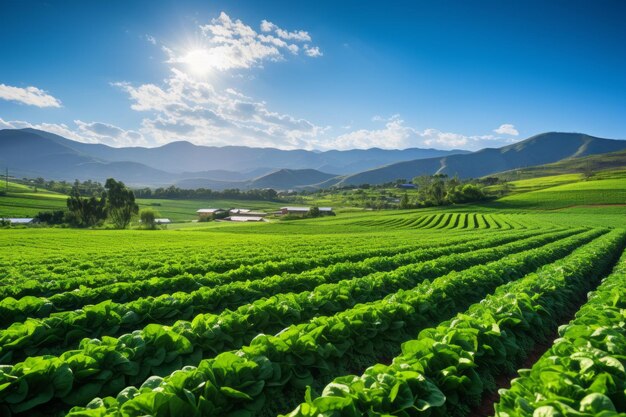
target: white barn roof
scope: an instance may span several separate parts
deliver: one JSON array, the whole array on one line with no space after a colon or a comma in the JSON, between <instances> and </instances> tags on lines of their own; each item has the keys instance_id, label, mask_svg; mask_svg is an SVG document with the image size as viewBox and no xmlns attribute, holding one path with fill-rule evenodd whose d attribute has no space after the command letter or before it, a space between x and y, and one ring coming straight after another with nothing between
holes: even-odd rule
<instances>
[{"instance_id":1,"label":"white barn roof","mask_svg":"<svg viewBox=\"0 0 626 417\"><path fill-rule=\"evenodd\" d=\"M255 216L231 216L229 219L232 221L238 222L261 221L263 220L263 217Z\"/></svg>"},{"instance_id":2,"label":"white barn roof","mask_svg":"<svg viewBox=\"0 0 626 417\"><path fill-rule=\"evenodd\" d=\"M206 209L200 209L195 212L198 213L206 213L210 214L222 211L224 211L223 209L219 208L210 208Z\"/></svg>"},{"instance_id":3,"label":"white barn roof","mask_svg":"<svg viewBox=\"0 0 626 417\"><path fill-rule=\"evenodd\" d=\"M171 223L171 220L168 218L156 218L155 221L155 223L166 224Z\"/></svg>"},{"instance_id":4,"label":"white barn roof","mask_svg":"<svg viewBox=\"0 0 626 417\"><path fill-rule=\"evenodd\" d=\"M236 208L234 209L230 209L229 213L238 214L248 213L252 210L248 209Z\"/></svg>"},{"instance_id":5,"label":"white barn roof","mask_svg":"<svg viewBox=\"0 0 626 417\"><path fill-rule=\"evenodd\" d=\"M32 218L6 218L3 220L7 220L12 224L27 224L33 222L34 219Z\"/></svg>"},{"instance_id":6,"label":"white barn roof","mask_svg":"<svg viewBox=\"0 0 626 417\"><path fill-rule=\"evenodd\" d=\"M308 207L281 207L281 210L293 211L296 212L301 211L299 212L305 211L307 212L311 209Z\"/></svg>"}]
</instances>

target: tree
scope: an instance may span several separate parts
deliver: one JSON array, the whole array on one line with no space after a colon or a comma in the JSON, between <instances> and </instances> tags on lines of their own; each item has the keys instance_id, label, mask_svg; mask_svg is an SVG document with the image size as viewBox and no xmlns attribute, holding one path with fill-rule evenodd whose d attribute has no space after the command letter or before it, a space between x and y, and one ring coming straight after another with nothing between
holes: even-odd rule
<instances>
[{"instance_id":1,"label":"tree","mask_svg":"<svg viewBox=\"0 0 626 417\"><path fill-rule=\"evenodd\" d=\"M410 207L409 198L408 199L408 194L405 192L403 196L401 197L399 205L400 209L406 209Z\"/></svg>"},{"instance_id":2,"label":"tree","mask_svg":"<svg viewBox=\"0 0 626 417\"><path fill-rule=\"evenodd\" d=\"M320 216L320 212L319 207L315 206L313 206L309 209L308 216L313 218L318 217Z\"/></svg>"},{"instance_id":3,"label":"tree","mask_svg":"<svg viewBox=\"0 0 626 417\"><path fill-rule=\"evenodd\" d=\"M39 222L48 224L49 225L54 225L63 224L66 218L66 211L62 210L56 210L52 211L46 211L40 212L33 218Z\"/></svg>"},{"instance_id":4,"label":"tree","mask_svg":"<svg viewBox=\"0 0 626 417\"><path fill-rule=\"evenodd\" d=\"M429 189L429 197L431 198L435 205L441 205L445 202L446 189L444 180L437 178L431 185Z\"/></svg>"},{"instance_id":5,"label":"tree","mask_svg":"<svg viewBox=\"0 0 626 417\"><path fill-rule=\"evenodd\" d=\"M138 214L138 206L135 202L135 197L133 192L125 186L123 182L114 180L113 178L108 178L105 184L105 188L107 191L107 211L111 220L116 227L122 229L126 228L130 222L133 214Z\"/></svg>"},{"instance_id":6,"label":"tree","mask_svg":"<svg viewBox=\"0 0 626 417\"><path fill-rule=\"evenodd\" d=\"M93 196L89 198L85 198L81 197L79 189L73 186L70 196L67 200L67 206L70 212L68 216L69 223L78 227L92 227L105 220L107 216L106 205L106 195L103 193L101 198L99 199Z\"/></svg>"},{"instance_id":7,"label":"tree","mask_svg":"<svg viewBox=\"0 0 626 417\"><path fill-rule=\"evenodd\" d=\"M151 208L144 208L139 213L142 224L144 228L153 230L156 229L156 219L161 215L157 211Z\"/></svg>"}]
</instances>

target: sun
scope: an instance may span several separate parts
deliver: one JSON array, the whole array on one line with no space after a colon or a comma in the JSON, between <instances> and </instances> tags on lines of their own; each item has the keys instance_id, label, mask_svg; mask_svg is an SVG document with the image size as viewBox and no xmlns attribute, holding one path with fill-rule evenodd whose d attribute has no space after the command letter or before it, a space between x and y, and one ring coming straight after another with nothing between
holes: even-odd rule
<instances>
[{"instance_id":1,"label":"sun","mask_svg":"<svg viewBox=\"0 0 626 417\"><path fill-rule=\"evenodd\" d=\"M186 65L190 72L196 75L201 76L207 75L215 66L216 56L205 49L199 48L189 50L182 58L181 61Z\"/></svg>"}]
</instances>

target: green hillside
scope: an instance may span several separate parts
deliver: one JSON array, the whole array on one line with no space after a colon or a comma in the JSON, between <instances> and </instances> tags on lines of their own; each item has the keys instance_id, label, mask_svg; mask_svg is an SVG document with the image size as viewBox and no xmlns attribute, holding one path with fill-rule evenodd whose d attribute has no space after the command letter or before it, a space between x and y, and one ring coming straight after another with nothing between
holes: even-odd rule
<instances>
[{"instance_id":1,"label":"green hillside","mask_svg":"<svg viewBox=\"0 0 626 417\"><path fill-rule=\"evenodd\" d=\"M626 171L621 171L623 175L608 179L597 179L585 181L578 181L560 185L545 187L531 191L510 195L500 199L495 203L501 208L551 209L580 206L626 205ZM547 183L542 181L542 177L534 180L522 180L522 186L539 188ZM554 177L548 177L549 182Z\"/></svg>"},{"instance_id":2,"label":"green hillside","mask_svg":"<svg viewBox=\"0 0 626 417\"><path fill-rule=\"evenodd\" d=\"M0 217L31 217L42 211L56 210L65 208L67 196L65 195L12 182L8 182L8 189L3 181L0 190Z\"/></svg>"},{"instance_id":3,"label":"green hillside","mask_svg":"<svg viewBox=\"0 0 626 417\"><path fill-rule=\"evenodd\" d=\"M583 157L567 159L554 163L529 167L502 172L490 175L505 180L511 181L541 177L552 176L571 173L580 174L588 173L593 174L599 171L605 171L611 169L626 168L626 150L621 151Z\"/></svg>"}]
</instances>

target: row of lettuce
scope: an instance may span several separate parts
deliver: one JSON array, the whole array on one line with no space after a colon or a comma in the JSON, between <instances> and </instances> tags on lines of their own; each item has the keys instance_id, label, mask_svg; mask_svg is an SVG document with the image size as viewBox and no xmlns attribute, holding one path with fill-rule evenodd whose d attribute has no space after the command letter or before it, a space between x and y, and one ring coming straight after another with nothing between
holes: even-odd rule
<instances>
[{"instance_id":1,"label":"row of lettuce","mask_svg":"<svg viewBox=\"0 0 626 417\"><path fill-rule=\"evenodd\" d=\"M141 253L134 250L122 254L116 253L113 262L111 256L101 257L93 254L73 251L65 257L55 258L51 264L37 256L34 263L31 255L20 265L19 259L0 267L0 298L33 296L44 297L85 287L91 288L124 282L133 283L156 277L169 278L180 276L200 276L225 273L242 268L252 273L256 268L279 271L281 266L288 268L306 267L326 265L343 260L358 260L377 255L389 255L417 247L424 247L424 243L417 240L407 243L406 239L386 239L372 248L371 239L341 238L327 241L312 239L305 244L290 241L259 245L254 241L242 241L239 248L223 247L223 253L208 250L203 256L198 256L195 248L192 253L189 248L165 250L159 246Z\"/></svg>"},{"instance_id":2,"label":"row of lettuce","mask_svg":"<svg viewBox=\"0 0 626 417\"><path fill-rule=\"evenodd\" d=\"M520 377L512 381L511 389L500 391L500 401L495 405L496 417L570 416L583 417L610 417L626 410L626 251L613 271L591 295L588 302L578 311L574 320L559 329L559 337L548 351L529 369L520 370Z\"/></svg>"},{"instance_id":3,"label":"row of lettuce","mask_svg":"<svg viewBox=\"0 0 626 417\"><path fill-rule=\"evenodd\" d=\"M258 280L277 274L288 275L315 276L333 273L345 269L345 273L353 268L359 272L364 269L371 270L376 267L393 267L412 262L415 257L414 253L429 247L451 247L474 239L464 237L455 239L439 238L429 244L423 243L383 249L360 250L356 248L346 252L338 252L327 255L296 257L280 262L268 261L251 265L242 265L222 273L210 272L201 275L188 272L172 277L156 277L130 282L122 282L93 287L82 287L48 297L25 296L19 299L8 297L0 301L0 326L4 327L27 318L44 318L53 313L77 309L84 306L109 300L118 303L127 303L143 297L168 296L173 292L193 292L204 288L217 286L239 281ZM513 238L513 234L508 234L509 238Z\"/></svg>"},{"instance_id":4,"label":"row of lettuce","mask_svg":"<svg viewBox=\"0 0 626 417\"><path fill-rule=\"evenodd\" d=\"M336 282L348 278L357 278L381 271L391 271L396 269L398 274L408 274L418 268L415 263L455 253L463 253L506 243L520 238L512 234L505 234L458 244L458 239L446 244L434 242L434 248L417 250L388 257L377 257L358 262L341 263L296 274L285 274L252 281L238 281L212 287L204 287L190 293L178 292L157 297L141 298L128 303L116 303L109 301L77 310L54 314L44 319L29 318L22 322L16 322L6 329L0 330L0 363L10 363L41 354L59 353L75 346L82 338L89 337L113 336L134 330L146 323L170 324L179 319L188 320L199 314L220 311L226 308L235 308L270 294L310 290L323 283ZM554 238L573 233L572 231L549 233Z\"/></svg>"},{"instance_id":5,"label":"row of lettuce","mask_svg":"<svg viewBox=\"0 0 626 417\"><path fill-rule=\"evenodd\" d=\"M337 375L363 368L380 358L393 356L402 342L411 339L420 329L437 323L468 307L502 284L517 279L543 265L561 258L600 235L602 231L588 231L551 243L556 238L547 236L532 238L524 242L509 244L510 255L499 253L500 260L489 262L489 251L477 251L471 255L480 264L458 272L452 272L430 281L425 281L411 288L411 277L414 281L419 275L404 277L410 289L397 291L382 300L359 304L337 314L317 317L303 324L289 326L275 336L257 335L248 346L200 361L197 367L185 367L183 362L176 362L171 368L180 368L164 378L156 376L147 379L139 389L129 386L116 396L93 400L85 409L74 409L73 415L103 415L108 414L141 415L250 415L283 411L295 404L294 400L303 394L306 387L312 384L320 388ZM124 370L101 370L76 363L72 371L70 359L48 372L42 371L31 376L32 380L28 381L28 371L36 365L25 362L5 371L8 411L13 413L36 412L38 405L50 409L76 400L75 393L83 387L92 387L105 380L99 391L103 393ZM178 334L207 340L207 347L216 345L211 332L224 321L210 321L201 327L202 318L191 323L187 333ZM133 381L133 372L139 373L143 364L163 363L175 349L168 351L161 346L162 353L140 358L139 365L129 364L124 381ZM613 233L589 245L602 249L618 240ZM245 326L246 317L229 322L233 328L223 328L224 336L237 333L237 326ZM155 365L146 374L168 371ZM242 342L257 332L250 327L248 337L240 333ZM306 297L293 299L298 304L312 297L308 293ZM192 356L196 347L190 342L188 358ZM89 351L88 343L83 343L83 350L77 357ZM74 379L76 374L85 376L75 386ZM203 352L197 356L212 356L215 351ZM325 302L323 297L318 297L318 310ZM45 368L45 358L32 358L42 360L39 369ZM523 245L536 248L520 252ZM40 388L53 386L41 394ZM338 292L339 300L347 295ZM86 400L93 390L80 399ZM281 304L289 303L286 296ZM104 338L99 346L106 346ZM28 387L35 387L31 394ZM161 337L167 334L164 328Z\"/></svg>"},{"instance_id":6,"label":"row of lettuce","mask_svg":"<svg viewBox=\"0 0 626 417\"><path fill-rule=\"evenodd\" d=\"M576 306L579 299L590 290L623 249L626 242L626 232L614 231L597 241L579 249L566 259L546 267L522 280L499 288L494 295L470 307L467 311L436 327L422 330L417 338L403 344L402 354L394 358L391 365L376 365L367 369L361 376L343 376L328 384L319 396L308 393L304 402L287 416L417 416L468 416L480 404L485 394L496 390L496 378L513 372L533 350L536 344L545 342L557 328L559 322ZM603 397L596 396L588 397L579 398L581 412L566 414L540 407L531 412L529 402L512 400L514 404L521 404L528 416L578 416L601 415L605 417L617 415ZM549 393L555 384L554 374L549 372L533 382L546 385L543 390ZM580 393L565 380L557 380L566 397ZM500 416L518 415L519 408L510 408L510 414L501 407ZM516 390L534 398L534 394L521 389Z\"/></svg>"},{"instance_id":7,"label":"row of lettuce","mask_svg":"<svg viewBox=\"0 0 626 417\"><path fill-rule=\"evenodd\" d=\"M4 367L0 384L9 384L0 394L0 398L9 403L13 412L32 411L38 407L50 408L50 402L63 403L55 407L86 404L94 397L115 394L128 385L139 385L152 375L163 376L187 365L197 365L201 359L231 349L236 349L250 342L260 333L273 333L288 326L319 316L330 315L354 307L357 303L370 302L364 308L376 308L389 302L392 297L382 301L374 301L386 294L393 294L402 289L411 289L420 281L442 275L451 271L485 263L524 249L545 244L573 233L562 232L530 238L496 247L478 250L471 253L459 253L441 257L435 262L422 262L395 273L377 273L320 286L309 292L281 294L246 305L233 312L227 310L220 314L199 315L192 322L180 321L171 327L152 324L141 330L117 338L85 339L78 350L69 351L57 357L33 357L12 367ZM533 268L530 259L549 260L596 236L599 232L589 232L550 244L537 253L524 253L526 268ZM519 254L495 264L501 268L505 265L519 264ZM443 281L452 287L457 273L453 273ZM501 244L505 239L501 237L488 240L493 245ZM477 275L483 268L465 271ZM430 284L424 283L417 289L422 289ZM439 314L449 311L449 307L441 310ZM404 336L409 337L411 331L407 329ZM465 250L477 245L467 244ZM472 293L474 297L483 296Z\"/></svg>"}]
</instances>

